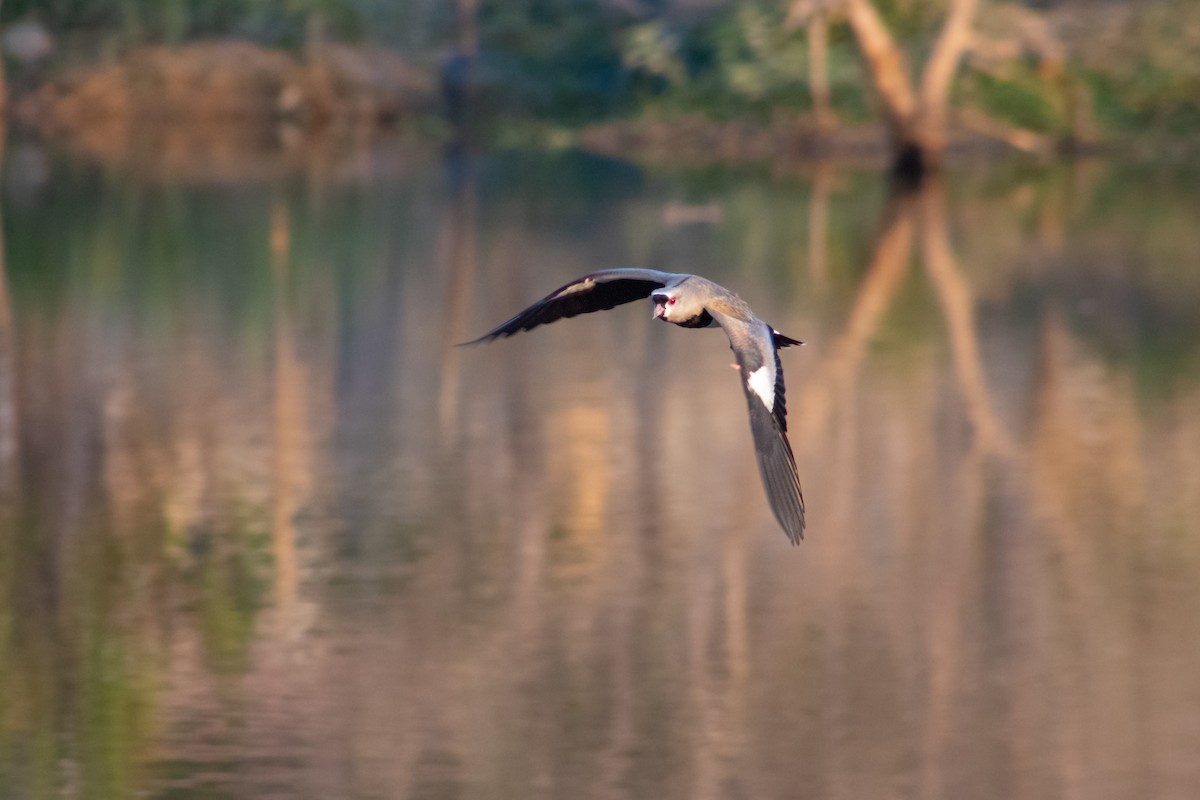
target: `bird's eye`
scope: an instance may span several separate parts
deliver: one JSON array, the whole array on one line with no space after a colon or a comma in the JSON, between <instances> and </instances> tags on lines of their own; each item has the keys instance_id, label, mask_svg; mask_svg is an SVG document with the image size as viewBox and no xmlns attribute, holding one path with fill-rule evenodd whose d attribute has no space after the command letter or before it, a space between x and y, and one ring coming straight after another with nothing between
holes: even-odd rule
<instances>
[{"instance_id":1,"label":"bird's eye","mask_svg":"<svg viewBox=\"0 0 1200 800\"><path fill-rule=\"evenodd\" d=\"M676 302L676 298L674 297L668 297L667 302L670 305L674 305Z\"/></svg>"}]
</instances>

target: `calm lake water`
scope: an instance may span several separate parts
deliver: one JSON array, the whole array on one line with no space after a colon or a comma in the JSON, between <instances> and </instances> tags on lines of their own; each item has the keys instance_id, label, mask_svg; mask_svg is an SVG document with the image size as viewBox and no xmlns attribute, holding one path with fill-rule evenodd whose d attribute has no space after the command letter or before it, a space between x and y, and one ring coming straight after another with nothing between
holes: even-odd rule
<instances>
[{"instance_id":1,"label":"calm lake water","mask_svg":"<svg viewBox=\"0 0 1200 800\"><path fill-rule=\"evenodd\" d=\"M1194 167L1109 164L962 166L917 194L891 197L879 173L847 167L661 169L571 153L454 157L397 147L284 165L176 171L90 164L14 143L5 162L0 319L0 798L1196 798L1200 792L1200 175ZM732 288L780 330L809 344L784 353L792 436L810 515L806 542L792 548L771 517L756 471L744 401L722 333L661 325L643 302L476 348L455 348L565 281L610 265L699 272Z\"/></svg>"}]
</instances>

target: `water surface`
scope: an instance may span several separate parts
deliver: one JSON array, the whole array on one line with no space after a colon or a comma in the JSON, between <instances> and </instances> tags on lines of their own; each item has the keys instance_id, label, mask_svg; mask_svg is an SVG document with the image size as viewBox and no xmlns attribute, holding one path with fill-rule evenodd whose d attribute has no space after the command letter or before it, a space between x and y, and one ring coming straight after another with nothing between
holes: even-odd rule
<instances>
[{"instance_id":1,"label":"water surface","mask_svg":"<svg viewBox=\"0 0 1200 800\"><path fill-rule=\"evenodd\" d=\"M1193 798L1200 790L1200 181L1176 168L1094 163L1052 167L960 167L918 193L892 196L879 174L827 165L789 169L654 169L572 153L457 157L388 148L302 169L175 175L94 165L17 146L6 162L0 302L0 797L455 798ZM792 548L771 517L757 475L742 395L721 333L665 327L640 303L477 348L455 348L558 285L610 265L700 272L736 290L780 330L809 344L784 353L792 438L809 508L808 539Z\"/></svg>"}]
</instances>

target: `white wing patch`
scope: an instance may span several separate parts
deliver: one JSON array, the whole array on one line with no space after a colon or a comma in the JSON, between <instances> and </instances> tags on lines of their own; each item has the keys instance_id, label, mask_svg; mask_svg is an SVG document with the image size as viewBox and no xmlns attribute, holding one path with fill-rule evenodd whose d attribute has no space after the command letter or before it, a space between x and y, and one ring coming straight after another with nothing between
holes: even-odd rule
<instances>
[{"instance_id":1,"label":"white wing patch","mask_svg":"<svg viewBox=\"0 0 1200 800\"><path fill-rule=\"evenodd\" d=\"M594 278L589 277L584 280L568 286L553 296L557 299L572 294L589 290L594 286L596 282Z\"/></svg>"},{"instance_id":2,"label":"white wing patch","mask_svg":"<svg viewBox=\"0 0 1200 800\"><path fill-rule=\"evenodd\" d=\"M768 411L773 411L775 384L773 371L767 363L748 375L746 379L748 387L761 399Z\"/></svg>"}]
</instances>

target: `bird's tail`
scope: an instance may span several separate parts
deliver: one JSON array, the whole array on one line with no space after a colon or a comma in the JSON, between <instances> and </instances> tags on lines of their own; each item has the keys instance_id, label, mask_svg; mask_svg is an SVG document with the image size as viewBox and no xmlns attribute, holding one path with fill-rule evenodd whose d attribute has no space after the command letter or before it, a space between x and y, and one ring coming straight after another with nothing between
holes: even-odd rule
<instances>
[{"instance_id":1,"label":"bird's tail","mask_svg":"<svg viewBox=\"0 0 1200 800\"><path fill-rule=\"evenodd\" d=\"M772 328L774 346L778 349L793 346L802 346L805 342L788 337L773 329Z\"/></svg>"}]
</instances>

